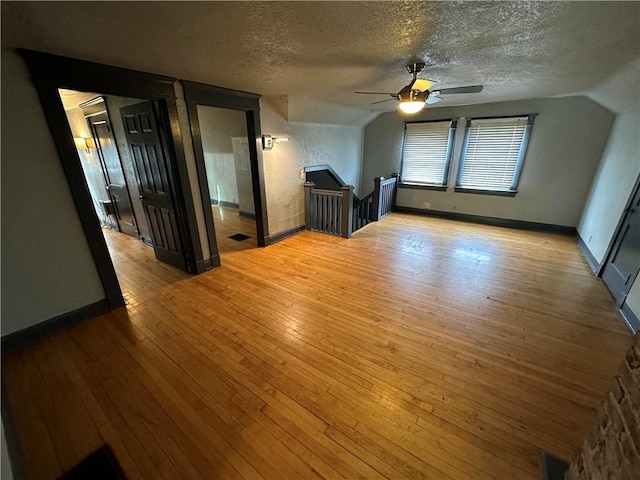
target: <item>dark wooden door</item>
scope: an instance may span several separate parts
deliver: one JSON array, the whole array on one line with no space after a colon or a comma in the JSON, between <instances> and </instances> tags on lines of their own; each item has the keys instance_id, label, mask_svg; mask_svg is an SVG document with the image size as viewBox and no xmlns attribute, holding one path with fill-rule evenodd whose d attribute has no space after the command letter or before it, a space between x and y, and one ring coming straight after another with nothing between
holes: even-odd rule
<instances>
[{"instance_id":1,"label":"dark wooden door","mask_svg":"<svg viewBox=\"0 0 640 480\"><path fill-rule=\"evenodd\" d=\"M105 173L106 187L112 202L114 215L117 221L120 231L137 238L139 233L136 225L136 221L121 162L109 123L105 114L87 117L96 144L96 148Z\"/></svg>"},{"instance_id":2,"label":"dark wooden door","mask_svg":"<svg viewBox=\"0 0 640 480\"><path fill-rule=\"evenodd\" d=\"M172 196L172 186L175 182L168 164L168 159L162 143L156 119L154 105L148 101L136 104L120 109L128 145L130 149L137 177L140 196L150 231L156 258L179 268L185 269L185 260L175 212L175 205Z\"/></svg>"},{"instance_id":3,"label":"dark wooden door","mask_svg":"<svg viewBox=\"0 0 640 480\"><path fill-rule=\"evenodd\" d=\"M628 208L625 212L624 217L603 272L602 277L616 299L616 303L620 306L625 299L640 269L640 186L636 182L636 189Z\"/></svg>"}]
</instances>

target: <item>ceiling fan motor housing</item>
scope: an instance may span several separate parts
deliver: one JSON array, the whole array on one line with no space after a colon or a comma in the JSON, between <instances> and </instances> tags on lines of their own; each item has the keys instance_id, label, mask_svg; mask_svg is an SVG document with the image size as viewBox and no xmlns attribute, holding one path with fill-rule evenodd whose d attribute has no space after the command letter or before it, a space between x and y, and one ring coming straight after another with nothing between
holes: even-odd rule
<instances>
[{"instance_id":1,"label":"ceiling fan motor housing","mask_svg":"<svg viewBox=\"0 0 640 480\"><path fill-rule=\"evenodd\" d=\"M416 90L411 89L411 85L406 85L398 94L398 100L401 102L405 102L426 101L427 97L429 96L430 92L429 90L422 91Z\"/></svg>"}]
</instances>

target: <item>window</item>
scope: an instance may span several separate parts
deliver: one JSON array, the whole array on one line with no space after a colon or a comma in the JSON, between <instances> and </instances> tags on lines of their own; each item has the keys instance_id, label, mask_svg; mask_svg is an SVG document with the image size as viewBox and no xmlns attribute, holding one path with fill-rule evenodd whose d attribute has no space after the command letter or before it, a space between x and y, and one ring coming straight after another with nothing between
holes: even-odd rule
<instances>
[{"instance_id":1,"label":"window","mask_svg":"<svg viewBox=\"0 0 640 480\"><path fill-rule=\"evenodd\" d=\"M507 195L514 196L517 190L518 180L535 114L527 116L485 119L467 119L464 145L456 185L456 191L466 191Z\"/></svg>"},{"instance_id":2,"label":"window","mask_svg":"<svg viewBox=\"0 0 640 480\"><path fill-rule=\"evenodd\" d=\"M457 120L449 121L425 122L406 123L402 158L401 183L405 186L430 187L446 187L450 157Z\"/></svg>"}]
</instances>

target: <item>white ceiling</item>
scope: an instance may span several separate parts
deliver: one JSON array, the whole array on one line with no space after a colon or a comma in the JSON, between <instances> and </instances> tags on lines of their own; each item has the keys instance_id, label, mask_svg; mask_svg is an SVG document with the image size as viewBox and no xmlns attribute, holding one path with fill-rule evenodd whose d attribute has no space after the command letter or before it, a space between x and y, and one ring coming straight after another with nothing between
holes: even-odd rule
<instances>
[{"instance_id":1,"label":"white ceiling","mask_svg":"<svg viewBox=\"0 0 640 480\"><path fill-rule=\"evenodd\" d=\"M100 95L95 93L89 92L80 92L72 90L63 89L59 89L59 94L61 98L65 111L71 110L79 107L79 105L85 102L100 96Z\"/></svg>"},{"instance_id":2,"label":"white ceiling","mask_svg":"<svg viewBox=\"0 0 640 480\"><path fill-rule=\"evenodd\" d=\"M435 80L440 88L479 84L485 86L483 93L450 96L438 106L482 103L521 99L585 94L618 114L638 109L640 53L640 2L203 2L2 2L2 45L27 48L268 95L308 98L307 104L316 106L326 102L350 108L393 110L395 101L372 107L369 103L386 97L353 94L354 89L396 92L410 80L404 66L412 60L426 61L427 67L421 76Z\"/></svg>"}]
</instances>

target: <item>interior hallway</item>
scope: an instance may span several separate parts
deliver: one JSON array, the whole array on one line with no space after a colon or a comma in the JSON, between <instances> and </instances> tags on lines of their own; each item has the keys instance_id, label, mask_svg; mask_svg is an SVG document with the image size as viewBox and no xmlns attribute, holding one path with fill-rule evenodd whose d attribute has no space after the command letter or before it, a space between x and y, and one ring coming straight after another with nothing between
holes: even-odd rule
<instances>
[{"instance_id":1,"label":"interior hallway","mask_svg":"<svg viewBox=\"0 0 640 480\"><path fill-rule=\"evenodd\" d=\"M3 381L30 478L55 479L105 442L110 444L129 478L491 478L538 479L540 448L569 459L577 450L631 338L604 284L591 273L573 238L394 213L359 232L350 240L307 231L270 247L223 253L221 268L193 277L156 262L151 249L124 235L107 235L110 246L120 252L112 256L129 305L124 308L3 356Z\"/></svg>"}]
</instances>

